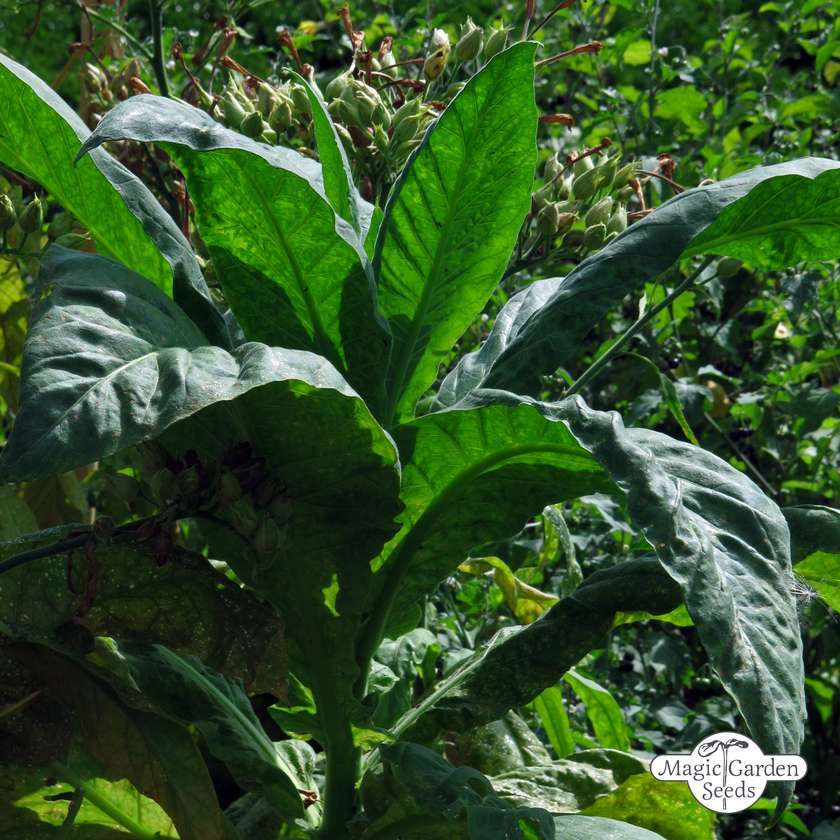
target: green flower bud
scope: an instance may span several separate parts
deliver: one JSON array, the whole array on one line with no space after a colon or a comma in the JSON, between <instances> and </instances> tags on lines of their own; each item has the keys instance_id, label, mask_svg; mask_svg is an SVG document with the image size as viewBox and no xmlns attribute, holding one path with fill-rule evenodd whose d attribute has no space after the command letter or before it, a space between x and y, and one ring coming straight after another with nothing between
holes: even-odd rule
<instances>
[{"instance_id":1,"label":"green flower bud","mask_svg":"<svg viewBox=\"0 0 840 840\"><path fill-rule=\"evenodd\" d=\"M270 85L261 83L257 91L257 99L258 109L262 116L267 118L275 104L278 98L277 93Z\"/></svg>"},{"instance_id":2,"label":"green flower bud","mask_svg":"<svg viewBox=\"0 0 840 840\"><path fill-rule=\"evenodd\" d=\"M245 537L250 537L257 529L259 522L259 518L249 497L243 496L229 506L227 511L229 520L234 529L241 535Z\"/></svg>"},{"instance_id":3,"label":"green flower bud","mask_svg":"<svg viewBox=\"0 0 840 840\"><path fill-rule=\"evenodd\" d=\"M508 29L500 24L496 27L492 27L485 43L483 55L485 61L489 61L493 57L504 49L507 43Z\"/></svg>"},{"instance_id":4,"label":"green flower bud","mask_svg":"<svg viewBox=\"0 0 840 840\"><path fill-rule=\"evenodd\" d=\"M0 194L0 233L4 233L16 223L17 219L14 204L9 196L5 194Z\"/></svg>"},{"instance_id":5,"label":"green flower bud","mask_svg":"<svg viewBox=\"0 0 840 840\"><path fill-rule=\"evenodd\" d=\"M557 158L556 154L553 154L546 162L544 168L544 179L548 182L554 182L561 174L564 168Z\"/></svg>"},{"instance_id":6,"label":"green flower bud","mask_svg":"<svg viewBox=\"0 0 840 840\"><path fill-rule=\"evenodd\" d=\"M269 115L268 122L271 129L279 134L284 132L292 125L293 119L293 113L288 100L284 99L279 99Z\"/></svg>"},{"instance_id":7,"label":"green flower bud","mask_svg":"<svg viewBox=\"0 0 840 840\"><path fill-rule=\"evenodd\" d=\"M548 206L551 201L551 191L548 187L544 187L532 193L532 202L537 208L541 210Z\"/></svg>"},{"instance_id":8,"label":"green flower bud","mask_svg":"<svg viewBox=\"0 0 840 840\"><path fill-rule=\"evenodd\" d=\"M325 98L330 101L340 98L347 87L350 79L350 73L342 73L331 80L325 89Z\"/></svg>"},{"instance_id":9,"label":"green flower bud","mask_svg":"<svg viewBox=\"0 0 840 840\"><path fill-rule=\"evenodd\" d=\"M604 243L607 234L606 225L601 223L594 224L586 228L584 232L583 245L587 250L594 250L600 248Z\"/></svg>"},{"instance_id":10,"label":"green flower bud","mask_svg":"<svg viewBox=\"0 0 840 840\"><path fill-rule=\"evenodd\" d=\"M264 515L260 519L259 523L252 537L252 544L255 550L261 554L272 554L279 550L283 543L283 535L277 523L268 515Z\"/></svg>"},{"instance_id":11,"label":"green flower bud","mask_svg":"<svg viewBox=\"0 0 840 840\"><path fill-rule=\"evenodd\" d=\"M595 168L595 165L591 155L587 155L576 160L573 165L573 171L575 176L578 176L586 172Z\"/></svg>"},{"instance_id":12,"label":"green flower bud","mask_svg":"<svg viewBox=\"0 0 840 840\"><path fill-rule=\"evenodd\" d=\"M32 233L40 230L43 224L43 207L39 198L36 196L23 210L18 219L18 223L22 231L26 233Z\"/></svg>"},{"instance_id":13,"label":"green flower bud","mask_svg":"<svg viewBox=\"0 0 840 840\"><path fill-rule=\"evenodd\" d=\"M626 210L623 205L619 205L611 217L607 225L607 230L608 234L616 233L617 234L621 233L627 228L627 215Z\"/></svg>"},{"instance_id":14,"label":"green flower bud","mask_svg":"<svg viewBox=\"0 0 840 840\"><path fill-rule=\"evenodd\" d=\"M613 186L615 189L619 189L627 185L636 176L636 162L634 161L622 166L616 173L613 182Z\"/></svg>"},{"instance_id":15,"label":"green flower bud","mask_svg":"<svg viewBox=\"0 0 840 840\"><path fill-rule=\"evenodd\" d=\"M290 94L295 110L307 116L311 116L311 105L307 91L302 84L292 84Z\"/></svg>"},{"instance_id":16,"label":"green flower bud","mask_svg":"<svg viewBox=\"0 0 840 840\"><path fill-rule=\"evenodd\" d=\"M391 141L394 146L400 145L404 142L413 139L421 126L422 117L419 111L417 114L403 119L396 125L396 116L394 119Z\"/></svg>"},{"instance_id":17,"label":"green flower bud","mask_svg":"<svg viewBox=\"0 0 840 840\"><path fill-rule=\"evenodd\" d=\"M483 38L483 30L479 27L475 25L470 17L468 17L466 23L461 27L460 36L455 48L456 59L461 62L466 62L474 59L481 53Z\"/></svg>"},{"instance_id":18,"label":"green flower bud","mask_svg":"<svg viewBox=\"0 0 840 840\"><path fill-rule=\"evenodd\" d=\"M372 116L372 120L375 126L382 127L386 130L391 126L391 115L384 103L380 102L375 108Z\"/></svg>"},{"instance_id":19,"label":"green flower bud","mask_svg":"<svg viewBox=\"0 0 840 840\"><path fill-rule=\"evenodd\" d=\"M273 145L277 143L278 136L276 131L270 127L266 122L262 125L264 129L260 139L264 142L270 145Z\"/></svg>"},{"instance_id":20,"label":"green flower bud","mask_svg":"<svg viewBox=\"0 0 840 840\"><path fill-rule=\"evenodd\" d=\"M619 233L614 231L607 234L606 239L605 237L604 245L608 245L611 242L618 237Z\"/></svg>"},{"instance_id":21,"label":"green flower bud","mask_svg":"<svg viewBox=\"0 0 840 840\"><path fill-rule=\"evenodd\" d=\"M421 115L422 104L419 98L414 98L406 101L395 113L392 119L392 125L395 131L396 131L404 120L408 119L412 119Z\"/></svg>"},{"instance_id":22,"label":"green flower bud","mask_svg":"<svg viewBox=\"0 0 840 840\"><path fill-rule=\"evenodd\" d=\"M263 119L261 113L257 111L253 111L245 116L240 124L239 129L242 134L252 138L257 138L263 133Z\"/></svg>"},{"instance_id":23,"label":"green flower bud","mask_svg":"<svg viewBox=\"0 0 840 840\"><path fill-rule=\"evenodd\" d=\"M390 146L390 139L384 128L380 125L376 125L374 129L373 140L375 146L381 153L385 154Z\"/></svg>"},{"instance_id":24,"label":"green flower bud","mask_svg":"<svg viewBox=\"0 0 840 840\"><path fill-rule=\"evenodd\" d=\"M586 214L584 220L587 226L600 223L606 224L610 219L613 206L613 199L609 197L605 197L592 206Z\"/></svg>"},{"instance_id":25,"label":"green flower bud","mask_svg":"<svg viewBox=\"0 0 840 840\"><path fill-rule=\"evenodd\" d=\"M397 76L396 60L392 52L390 51L385 53L380 60L381 68L381 72L393 79Z\"/></svg>"},{"instance_id":26,"label":"green flower bud","mask_svg":"<svg viewBox=\"0 0 840 840\"><path fill-rule=\"evenodd\" d=\"M246 117L246 112L236 97L232 95L229 91L226 91L221 100L223 109L225 123L229 126L238 128Z\"/></svg>"},{"instance_id":27,"label":"green flower bud","mask_svg":"<svg viewBox=\"0 0 840 840\"><path fill-rule=\"evenodd\" d=\"M562 244L563 247L569 249L577 249L583 244L584 232L578 229L572 229L566 233L563 239Z\"/></svg>"},{"instance_id":28,"label":"green flower bud","mask_svg":"<svg viewBox=\"0 0 840 840\"><path fill-rule=\"evenodd\" d=\"M717 273L719 277L724 278L732 277L739 272L743 264L740 260L730 257L723 257L717 264Z\"/></svg>"},{"instance_id":29,"label":"green flower bud","mask_svg":"<svg viewBox=\"0 0 840 840\"><path fill-rule=\"evenodd\" d=\"M537 227L540 233L547 236L553 236L557 233L559 226L559 213L556 203L552 202L543 207L539 212L537 218Z\"/></svg>"},{"instance_id":30,"label":"green flower bud","mask_svg":"<svg viewBox=\"0 0 840 840\"><path fill-rule=\"evenodd\" d=\"M591 197L595 194L597 188L598 174L596 169L590 169L575 177L572 183L572 193L575 199L580 200L585 200Z\"/></svg>"},{"instance_id":31,"label":"green flower bud","mask_svg":"<svg viewBox=\"0 0 840 840\"><path fill-rule=\"evenodd\" d=\"M618 157L612 157L600 164L598 168L600 174L599 177L599 185L602 186L608 185L612 183L618 168Z\"/></svg>"},{"instance_id":32,"label":"green flower bud","mask_svg":"<svg viewBox=\"0 0 840 840\"><path fill-rule=\"evenodd\" d=\"M449 85L449 86L445 92L443 98L446 100L450 100L456 96L466 85L466 82L460 81L456 81Z\"/></svg>"},{"instance_id":33,"label":"green flower bud","mask_svg":"<svg viewBox=\"0 0 840 840\"><path fill-rule=\"evenodd\" d=\"M340 123L336 123L335 127L343 146L348 153L352 153L354 149L354 145L352 137L346 127Z\"/></svg>"},{"instance_id":34,"label":"green flower bud","mask_svg":"<svg viewBox=\"0 0 840 840\"><path fill-rule=\"evenodd\" d=\"M48 226L47 233L50 238L56 239L61 236L71 232L74 224L74 218L69 212L61 211L55 215Z\"/></svg>"},{"instance_id":35,"label":"green flower bud","mask_svg":"<svg viewBox=\"0 0 840 840\"><path fill-rule=\"evenodd\" d=\"M558 228L557 233L558 235L563 234L570 230L578 217L576 212L560 212L558 218Z\"/></svg>"}]
</instances>

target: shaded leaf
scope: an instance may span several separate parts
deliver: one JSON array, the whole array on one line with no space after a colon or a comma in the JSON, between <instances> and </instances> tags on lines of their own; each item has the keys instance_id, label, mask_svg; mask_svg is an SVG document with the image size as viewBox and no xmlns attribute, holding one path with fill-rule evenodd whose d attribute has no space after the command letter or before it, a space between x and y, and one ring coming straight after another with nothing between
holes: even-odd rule
<instances>
[{"instance_id":1,"label":"shaded leaf","mask_svg":"<svg viewBox=\"0 0 840 840\"><path fill-rule=\"evenodd\" d=\"M574 669L570 669L563 677L586 707L586 713L592 725L596 737L602 747L626 752L630 751L630 742L626 725L621 708L609 691L593 680L586 677Z\"/></svg>"},{"instance_id":2,"label":"shaded leaf","mask_svg":"<svg viewBox=\"0 0 840 840\"><path fill-rule=\"evenodd\" d=\"M566 712L562 691L559 686L553 686L546 689L534 699L533 704L542 725L558 759L562 759L574 752L575 744L571 733L568 716Z\"/></svg>"},{"instance_id":3,"label":"shaded leaf","mask_svg":"<svg viewBox=\"0 0 840 840\"><path fill-rule=\"evenodd\" d=\"M786 507L782 509L790 530L792 558L794 563L798 563L815 552L819 551L840 555L840 510L822 505L800 505Z\"/></svg>"},{"instance_id":4,"label":"shaded leaf","mask_svg":"<svg viewBox=\"0 0 840 840\"><path fill-rule=\"evenodd\" d=\"M535 165L537 113L534 102L534 43L520 43L496 55L467 84L428 131L419 147L414 151L390 194L377 242L374 263L377 274L379 307L391 325L394 341L388 373L389 417L411 418L416 401L434 381L439 365L485 304L501 278L528 209Z\"/></svg>"},{"instance_id":5,"label":"shaded leaf","mask_svg":"<svg viewBox=\"0 0 840 840\"><path fill-rule=\"evenodd\" d=\"M460 761L490 776L495 776L517 768L547 764L550 759L545 747L520 716L511 711L498 720L457 736L456 744Z\"/></svg>"},{"instance_id":6,"label":"shaded leaf","mask_svg":"<svg viewBox=\"0 0 840 840\"><path fill-rule=\"evenodd\" d=\"M555 817L554 825L558 837L564 840L667 840L663 837L651 831L612 819L574 815Z\"/></svg>"}]
</instances>

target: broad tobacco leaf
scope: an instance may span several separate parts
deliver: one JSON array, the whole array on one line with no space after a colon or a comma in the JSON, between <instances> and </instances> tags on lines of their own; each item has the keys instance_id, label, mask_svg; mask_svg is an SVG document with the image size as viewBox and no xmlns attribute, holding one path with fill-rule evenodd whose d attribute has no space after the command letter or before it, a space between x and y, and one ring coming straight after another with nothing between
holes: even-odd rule
<instances>
[{"instance_id":1,"label":"broad tobacco leaf","mask_svg":"<svg viewBox=\"0 0 840 840\"><path fill-rule=\"evenodd\" d=\"M114 543L97 545L90 556L82 548L27 563L0 576L0 626L8 637L63 648L65 631L82 626L94 635L156 640L180 653L198 656L213 668L229 676L242 679L252 692L270 692L281 697L285 691L286 655L281 617L252 594L218 573L201 557L178 550L165 565L157 565L151 547L141 543L129 544ZM64 536L68 529L53 529L41 535L36 534L0 544L0 559L52 543ZM95 581L96 592L91 605L85 603L88 581ZM10 488L0 488L0 496L12 492Z\"/></svg>"},{"instance_id":2,"label":"broad tobacco leaf","mask_svg":"<svg viewBox=\"0 0 840 840\"><path fill-rule=\"evenodd\" d=\"M204 112L185 103L149 95L132 97L108 112L82 149L84 153L109 140L128 139L162 144L184 174L195 211L199 232L213 259L215 273L248 338L276 346L314 351L332 362L358 391L376 404L389 344L388 329L375 312L373 281L362 242L350 223L338 216L325 196L320 165L292 150L264 145L226 128Z\"/></svg>"},{"instance_id":3,"label":"broad tobacco leaf","mask_svg":"<svg viewBox=\"0 0 840 840\"><path fill-rule=\"evenodd\" d=\"M100 252L120 261L129 268L151 280L167 293L171 293L211 340L223 346L229 346L230 338L222 317L215 309L194 253L179 228L142 182L102 149L94 151L89 158L74 165L77 153L91 133L75 112L50 87L24 67L4 55L0 57L0 160L41 184L90 231Z\"/></svg>"},{"instance_id":4,"label":"broad tobacco leaf","mask_svg":"<svg viewBox=\"0 0 840 840\"><path fill-rule=\"evenodd\" d=\"M554 823L557 837L566 840L667 840L661 835L653 832L627 823L612 819L577 815L566 815L555 818Z\"/></svg>"},{"instance_id":5,"label":"broad tobacco leaf","mask_svg":"<svg viewBox=\"0 0 840 840\"><path fill-rule=\"evenodd\" d=\"M595 681L572 668L562 678L585 705L587 717L592 725L596 738L602 747L626 752L630 752L630 738L621 707L609 691Z\"/></svg>"},{"instance_id":6,"label":"broad tobacco leaf","mask_svg":"<svg viewBox=\"0 0 840 840\"><path fill-rule=\"evenodd\" d=\"M816 177L807 177L799 174L781 175L761 182L745 196L725 207L716 220L693 239L684 255L711 253L738 258L757 268L769 270L785 268L798 263L835 259L840 247L840 167L825 171Z\"/></svg>"},{"instance_id":7,"label":"broad tobacco leaf","mask_svg":"<svg viewBox=\"0 0 840 840\"><path fill-rule=\"evenodd\" d=\"M797 184L838 168L839 162L817 158L807 158L754 169L717 183L689 190L667 201L604 248L585 260L564 278L552 278L536 282L513 297L500 311L490 335L480 350L462 358L443 383L436 399L440 406L452 406L475 388L503 388L529 393L537 390L540 376L551 373L578 358L583 336L628 294L641 288L646 281L661 274L693 247L695 238L715 222L722 212L764 182L784 176L798 176ZM811 240L808 258L831 259L837 255L829 239ZM756 235L750 247L770 258L774 243L774 229L768 228L759 240ZM781 203L780 213L790 211L794 220L800 208ZM837 189L822 181L822 189Z\"/></svg>"},{"instance_id":8,"label":"broad tobacco leaf","mask_svg":"<svg viewBox=\"0 0 840 840\"><path fill-rule=\"evenodd\" d=\"M788 527L780 510L747 477L709 452L653 431L625 428L617 414L592 411L579 397L553 404L541 404L540 411L566 426L627 496L631 516L656 551L666 579L657 583L655 570L646 571L651 583L631 585L615 571L590 577L575 594L561 601L543 617L487 652L478 668L443 702L458 721L455 730L497 718L501 712L532 699L602 641L617 612L638 611L661 614L678 607L681 597L672 590L676 582L711 661L728 692L733 696L753 735L766 752L797 753L802 742L804 705L801 642L793 596ZM429 415L423 421L485 409L491 401L535 407L537 402L494 391L475 395L452 411ZM642 568L622 564L635 576Z\"/></svg>"},{"instance_id":9,"label":"broad tobacco leaf","mask_svg":"<svg viewBox=\"0 0 840 840\"><path fill-rule=\"evenodd\" d=\"M77 662L44 648L32 645L15 645L10 649L17 660L29 668L51 695L73 710L75 724L87 751L105 770L111 780L128 779L136 789L159 804L174 823L181 840L232 840L220 809L209 773L192 735L183 727L171 720L148 712L130 708L121 701L107 685L90 674Z\"/></svg>"},{"instance_id":10,"label":"broad tobacco leaf","mask_svg":"<svg viewBox=\"0 0 840 840\"><path fill-rule=\"evenodd\" d=\"M514 769L550 763L550 756L542 743L519 715L511 711L498 720L456 736L455 745L460 763L467 764L490 776L494 776Z\"/></svg>"},{"instance_id":11,"label":"broad tobacco leaf","mask_svg":"<svg viewBox=\"0 0 840 840\"><path fill-rule=\"evenodd\" d=\"M530 207L536 152L537 113L534 101L534 43L520 43L497 55L469 81L430 129L405 166L388 199L373 258L377 276L379 306L391 325L394 341L388 374L389 415L404 420L413 416L416 401L434 381L439 366L490 297L506 267L522 223Z\"/></svg>"}]
</instances>

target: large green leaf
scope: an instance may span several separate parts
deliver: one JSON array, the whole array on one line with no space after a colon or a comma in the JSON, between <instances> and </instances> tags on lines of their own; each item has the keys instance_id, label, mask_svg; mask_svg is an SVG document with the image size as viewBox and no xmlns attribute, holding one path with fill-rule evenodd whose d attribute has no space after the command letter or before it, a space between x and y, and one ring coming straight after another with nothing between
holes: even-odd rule
<instances>
[{"instance_id":1,"label":"large green leaf","mask_svg":"<svg viewBox=\"0 0 840 840\"><path fill-rule=\"evenodd\" d=\"M791 537L792 558L795 564L818 551L840 555L840 510L822 505L800 505L786 507L782 509L789 526Z\"/></svg>"},{"instance_id":2,"label":"large green leaf","mask_svg":"<svg viewBox=\"0 0 840 840\"><path fill-rule=\"evenodd\" d=\"M436 400L442 406L451 406L472 390L480 387L507 388L521 393L537 391L540 377L577 359L583 338L596 323L628 294L642 288L643 284L672 266L693 243L694 238L711 225L726 208L752 191L758 184L783 175L811 179L840 166L839 162L817 158L805 159L754 169L714 184L689 190L666 202L605 247L581 263L564 278L552 278L536 282L512 298L500 311L490 335L480 350L464 357L444 381ZM761 247L772 241L771 231Z\"/></svg>"},{"instance_id":3,"label":"large green leaf","mask_svg":"<svg viewBox=\"0 0 840 840\"><path fill-rule=\"evenodd\" d=\"M111 780L127 779L143 794L156 801L173 821L182 840L229 840L229 836L207 768L192 736L184 727L163 717L126 706L111 689L71 659L37 646L16 645L11 648L16 659L32 671L53 698L72 709L75 728L83 740L85 749L106 771Z\"/></svg>"},{"instance_id":4,"label":"large green leaf","mask_svg":"<svg viewBox=\"0 0 840 840\"><path fill-rule=\"evenodd\" d=\"M671 840L646 829L616 820L606 818L575 815L556 817L554 823L558 838L565 840Z\"/></svg>"},{"instance_id":5,"label":"large green leaf","mask_svg":"<svg viewBox=\"0 0 840 840\"><path fill-rule=\"evenodd\" d=\"M163 566L155 561L151 539L145 543L95 543L91 554L80 548L31 562L6 572L0 580L0 626L7 637L62 647L64 631L73 626L75 616L84 616L84 625L91 634L142 639L153 639L182 653L198 656L214 669L243 680L253 692L267 691L281 696L285 690L286 657L281 618L252 594L218 573L202 557L177 550ZM35 534L0 544L0 559L54 543L66 534L66 529L52 529L44 534ZM95 597L89 603L86 582L95 580ZM73 580L73 590L68 583L68 567ZM0 495L12 490L0 488Z\"/></svg>"},{"instance_id":6,"label":"large green leaf","mask_svg":"<svg viewBox=\"0 0 840 840\"><path fill-rule=\"evenodd\" d=\"M511 711L498 720L455 736L455 747L461 762L475 768L488 775L493 776L518 768L550 763L550 757L545 747L520 716Z\"/></svg>"},{"instance_id":7,"label":"large green leaf","mask_svg":"<svg viewBox=\"0 0 840 840\"><path fill-rule=\"evenodd\" d=\"M394 433L403 464L401 499L405 508L399 519L402 528L375 562L377 586L395 597L386 628L391 636L416 624L418 602L465 559L471 548L516 534L526 520L549 504L593 492L614 490L614 486L595 459L578 443L565 424L554 422L541 403L519 399L511 395L497 394L474 402L469 408L430 414L399 426Z\"/></svg>"},{"instance_id":8,"label":"large green leaf","mask_svg":"<svg viewBox=\"0 0 840 840\"><path fill-rule=\"evenodd\" d=\"M610 692L598 683L573 669L569 670L563 677L586 707L586 712L601 747L630 752L630 741L627 728L621 708Z\"/></svg>"},{"instance_id":9,"label":"large green leaf","mask_svg":"<svg viewBox=\"0 0 840 840\"><path fill-rule=\"evenodd\" d=\"M684 255L711 253L740 258L756 268L777 269L808 261L834 260L840 250L840 168L823 172L815 178L796 174L778 176L761 182L745 196L724 208L716 220L692 240Z\"/></svg>"},{"instance_id":10,"label":"large green leaf","mask_svg":"<svg viewBox=\"0 0 840 840\"><path fill-rule=\"evenodd\" d=\"M181 657L162 645L123 641L115 643L96 660L113 675L113 683L127 703L138 708L146 707L198 729L211 753L226 764L242 788L260 792L283 814L298 817L305 815L300 791L305 789L306 780L299 772L299 765L289 760L286 752L268 738L240 684L224 677L193 657Z\"/></svg>"},{"instance_id":11,"label":"large green leaf","mask_svg":"<svg viewBox=\"0 0 840 840\"><path fill-rule=\"evenodd\" d=\"M249 339L283 347L314 351L330 360L355 387L375 405L382 386L381 370L387 358L388 330L375 311L373 280L360 238L349 223L337 216L324 193L320 164L291 150L263 145L223 127L204 112L181 102L144 94L125 101L108 113L82 148L85 152L108 140L125 139L162 143L185 175L201 236L212 256L216 273L229 302Z\"/></svg>"},{"instance_id":12,"label":"large green leaf","mask_svg":"<svg viewBox=\"0 0 840 840\"><path fill-rule=\"evenodd\" d=\"M41 184L92 233L100 251L150 279L165 291L173 291L176 299L201 328L211 341L227 347L231 342L224 321L213 305L193 251L178 227L141 181L103 150L95 150L88 159L74 165L74 159L90 132L74 111L46 84L21 65L0 53L0 160Z\"/></svg>"},{"instance_id":13,"label":"large green leaf","mask_svg":"<svg viewBox=\"0 0 840 840\"><path fill-rule=\"evenodd\" d=\"M559 686L551 686L536 697L533 702L534 708L558 759L562 759L574 752L575 746L564 702L562 690Z\"/></svg>"},{"instance_id":14,"label":"large green leaf","mask_svg":"<svg viewBox=\"0 0 840 840\"><path fill-rule=\"evenodd\" d=\"M416 401L434 381L438 367L487 301L504 272L521 225L529 209L535 162L537 113L534 101L534 43L520 43L494 57L463 89L429 130L396 182L387 204L374 255L380 308L391 324L394 340L388 375L389 415L411 418Z\"/></svg>"},{"instance_id":15,"label":"large green leaf","mask_svg":"<svg viewBox=\"0 0 840 840\"><path fill-rule=\"evenodd\" d=\"M804 707L801 641L793 596L788 527L780 510L747 477L709 452L645 429L625 429L617 414L590 410L579 397L540 407L546 415L564 423L626 494L631 516L654 548L668 578L678 584L701 639L726 689L733 696L753 735L767 752L796 753L801 745ZM545 616L489 651L481 664L444 704L460 723L454 729L490 720L506 709L530 701L600 641L618 611L668 612L679 605L679 595L668 594L667 584L647 583L647 593L605 574L556 605ZM470 412L473 405L514 397L495 392L463 400L458 409L429 417L444 417ZM639 571L625 563L632 576Z\"/></svg>"}]
</instances>

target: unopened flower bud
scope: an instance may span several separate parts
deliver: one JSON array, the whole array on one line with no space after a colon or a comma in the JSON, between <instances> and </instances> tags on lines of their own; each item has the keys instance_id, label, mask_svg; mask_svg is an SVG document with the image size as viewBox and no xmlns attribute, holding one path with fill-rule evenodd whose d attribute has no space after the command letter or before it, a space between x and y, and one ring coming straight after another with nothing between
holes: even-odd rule
<instances>
[{"instance_id":1,"label":"unopened flower bud","mask_svg":"<svg viewBox=\"0 0 840 840\"><path fill-rule=\"evenodd\" d=\"M599 186L605 186L611 184L615 177L618 167L618 157L612 157L600 164L598 168L599 172Z\"/></svg>"},{"instance_id":2,"label":"unopened flower bud","mask_svg":"<svg viewBox=\"0 0 840 840\"><path fill-rule=\"evenodd\" d=\"M22 231L26 233L32 233L40 230L43 223L43 207L39 198L36 196L24 209L20 215L18 223Z\"/></svg>"},{"instance_id":3,"label":"unopened flower bud","mask_svg":"<svg viewBox=\"0 0 840 840\"><path fill-rule=\"evenodd\" d=\"M600 223L589 226L584 232L583 245L587 250L594 250L600 248L604 243L607 234L606 225Z\"/></svg>"},{"instance_id":4,"label":"unopened flower bud","mask_svg":"<svg viewBox=\"0 0 840 840\"><path fill-rule=\"evenodd\" d=\"M267 118L276 103L278 97L274 89L269 84L261 83L257 91L257 102L259 111L262 116Z\"/></svg>"},{"instance_id":5,"label":"unopened flower bud","mask_svg":"<svg viewBox=\"0 0 840 840\"><path fill-rule=\"evenodd\" d=\"M236 97L226 91L221 100L222 104L225 122L229 126L238 128L246 117L246 112Z\"/></svg>"},{"instance_id":6,"label":"unopened flower bud","mask_svg":"<svg viewBox=\"0 0 840 840\"><path fill-rule=\"evenodd\" d=\"M549 183L554 181L563 171L563 167L557 158L557 156L553 154L545 163L544 172L544 179Z\"/></svg>"},{"instance_id":7,"label":"unopened flower bud","mask_svg":"<svg viewBox=\"0 0 840 840\"><path fill-rule=\"evenodd\" d=\"M627 216L626 209L620 204L612 215L607 225L607 231L609 235L613 233L620 234L627 228Z\"/></svg>"},{"instance_id":8,"label":"unopened flower bud","mask_svg":"<svg viewBox=\"0 0 840 840\"><path fill-rule=\"evenodd\" d=\"M224 472L220 478L219 489L219 501L226 505L234 502L242 496L241 487L238 480L232 473Z\"/></svg>"},{"instance_id":9,"label":"unopened flower bud","mask_svg":"<svg viewBox=\"0 0 840 840\"><path fill-rule=\"evenodd\" d=\"M587 171L594 169L595 165L591 155L587 155L577 159L573 165L573 171L575 176L579 176Z\"/></svg>"},{"instance_id":10,"label":"unopened flower bud","mask_svg":"<svg viewBox=\"0 0 840 840\"><path fill-rule=\"evenodd\" d=\"M634 161L625 165L618 169L613 180L613 186L616 190L626 186L635 177L636 171L636 164Z\"/></svg>"},{"instance_id":11,"label":"unopened flower bud","mask_svg":"<svg viewBox=\"0 0 840 840\"><path fill-rule=\"evenodd\" d=\"M17 218L13 202L7 194L0 194L0 233L7 232L15 223Z\"/></svg>"},{"instance_id":12,"label":"unopened flower bud","mask_svg":"<svg viewBox=\"0 0 840 840\"><path fill-rule=\"evenodd\" d=\"M290 94L295 110L306 116L311 116L311 105L308 94L304 86L300 84L293 84L290 90Z\"/></svg>"},{"instance_id":13,"label":"unopened flower bud","mask_svg":"<svg viewBox=\"0 0 840 840\"><path fill-rule=\"evenodd\" d=\"M82 249L89 241L88 237L82 234L70 232L62 235L54 239L54 244L58 245L62 247L74 250Z\"/></svg>"},{"instance_id":14,"label":"unopened flower bud","mask_svg":"<svg viewBox=\"0 0 840 840\"><path fill-rule=\"evenodd\" d=\"M485 43L483 55L485 61L489 61L493 57L504 49L507 43L508 29L501 25L496 27L492 27Z\"/></svg>"},{"instance_id":15,"label":"unopened flower bud","mask_svg":"<svg viewBox=\"0 0 840 840\"><path fill-rule=\"evenodd\" d=\"M392 52L390 50L384 54L380 60L381 68L381 72L393 79L397 76L396 60Z\"/></svg>"},{"instance_id":16,"label":"unopened flower bud","mask_svg":"<svg viewBox=\"0 0 840 840\"><path fill-rule=\"evenodd\" d=\"M552 236L556 234L559 226L559 212L556 204L552 202L543 207L539 212L537 218L537 228L543 235Z\"/></svg>"},{"instance_id":17,"label":"unopened flower bud","mask_svg":"<svg viewBox=\"0 0 840 840\"><path fill-rule=\"evenodd\" d=\"M47 231L48 236L53 239L57 239L62 236L71 232L74 222L74 217L69 213L65 211L61 211L54 216L49 225Z\"/></svg>"},{"instance_id":18,"label":"unopened flower bud","mask_svg":"<svg viewBox=\"0 0 840 840\"><path fill-rule=\"evenodd\" d=\"M481 53L483 38L483 30L479 27L475 25L470 17L468 17L466 23L461 27L460 36L455 48L456 59L460 62L466 62L474 59Z\"/></svg>"},{"instance_id":19,"label":"unopened flower bud","mask_svg":"<svg viewBox=\"0 0 840 840\"><path fill-rule=\"evenodd\" d=\"M245 135L252 138L257 138L263 133L263 119L261 113L257 111L253 111L245 116L241 122L239 128L240 132Z\"/></svg>"},{"instance_id":20,"label":"unopened flower bud","mask_svg":"<svg viewBox=\"0 0 840 840\"><path fill-rule=\"evenodd\" d=\"M584 220L587 226L600 223L606 224L610 219L613 206L613 199L609 197L605 197L592 206L586 214Z\"/></svg>"},{"instance_id":21,"label":"unopened flower bud","mask_svg":"<svg viewBox=\"0 0 840 840\"><path fill-rule=\"evenodd\" d=\"M451 48L448 34L443 30L439 29L435 29L432 36L430 46L430 50L424 63L423 72L426 78L431 81L439 77L443 71L448 60Z\"/></svg>"},{"instance_id":22,"label":"unopened flower bud","mask_svg":"<svg viewBox=\"0 0 840 840\"><path fill-rule=\"evenodd\" d=\"M583 244L584 232L578 229L572 229L567 232L564 237L562 243L562 247L569 249L577 249Z\"/></svg>"},{"instance_id":23,"label":"unopened flower bud","mask_svg":"<svg viewBox=\"0 0 840 840\"><path fill-rule=\"evenodd\" d=\"M572 193L575 199L580 200L584 200L589 198L596 193L598 178L597 170L590 169L575 177L572 183Z\"/></svg>"},{"instance_id":24,"label":"unopened flower bud","mask_svg":"<svg viewBox=\"0 0 840 840\"><path fill-rule=\"evenodd\" d=\"M283 133L292 125L293 119L293 114L288 100L284 99L279 99L269 115L268 122L271 129L279 133Z\"/></svg>"},{"instance_id":25,"label":"unopened flower bud","mask_svg":"<svg viewBox=\"0 0 840 840\"><path fill-rule=\"evenodd\" d=\"M331 80L325 89L325 98L330 101L340 98L348 85L350 77L349 73L342 73Z\"/></svg>"},{"instance_id":26,"label":"unopened flower bud","mask_svg":"<svg viewBox=\"0 0 840 840\"><path fill-rule=\"evenodd\" d=\"M390 140L386 131L381 125L377 125L374 127L373 140L374 144L378 151L384 154L388 149L390 144Z\"/></svg>"},{"instance_id":27,"label":"unopened flower bud","mask_svg":"<svg viewBox=\"0 0 840 840\"><path fill-rule=\"evenodd\" d=\"M740 260L730 257L723 257L717 264L717 274L722 278L728 278L733 276L739 272L742 266L742 262Z\"/></svg>"}]
</instances>

